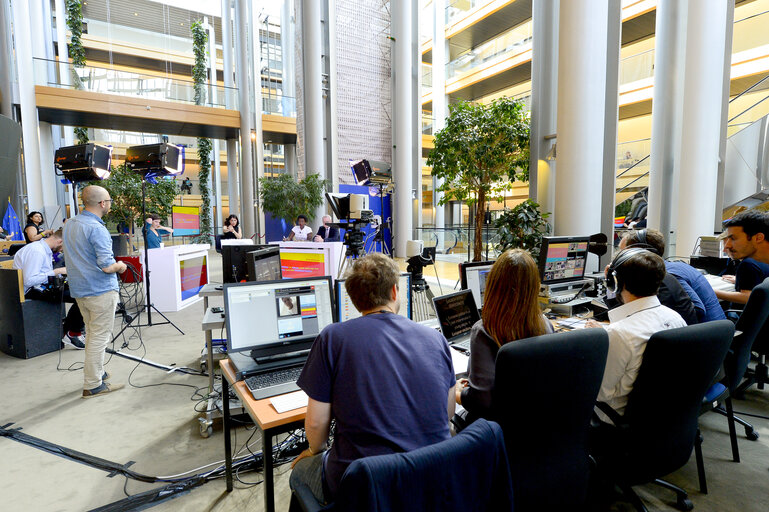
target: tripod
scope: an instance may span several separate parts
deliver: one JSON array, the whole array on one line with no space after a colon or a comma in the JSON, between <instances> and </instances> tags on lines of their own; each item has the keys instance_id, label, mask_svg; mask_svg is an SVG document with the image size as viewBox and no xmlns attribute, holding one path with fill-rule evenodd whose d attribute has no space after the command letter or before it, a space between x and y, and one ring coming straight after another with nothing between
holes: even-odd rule
<instances>
[{"instance_id":1,"label":"tripod","mask_svg":"<svg viewBox=\"0 0 769 512\"><path fill-rule=\"evenodd\" d=\"M392 234L390 217L385 217L384 203L384 185L381 183L378 184L381 210L380 209L381 217L381 222L377 227L370 248L368 252L376 252L378 242L381 248L381 252L392 258L392 254L385 243L384 230L388 229Z\"/></svg>"},{"instance_id":2,"label":"tripod","mask_svg":"<svg viewBox=\"0 0 769 512\"><path fill-rule=\"evenodd\" d=\"M340 262L337 277L342 277L344 273L352 264L355 259L365 256L365 235L360 229L367 222L357 221L349 221L347 222L342 222L334 224L339 228L345 228L345 233L343 243L346 247L345 256Z\"/></svg>"},{"instance_id":3,"label":"tripod","mask_svg":"<svg viewBox=\"0 0 769 512\"><path fill-rule=\"evenodd\" d=\"M418 322L426 320L434 316L433 303L434 296L428 284L424 278L423 271L425 264L432 264L432 259L424 258L421 254L407 259L407 272L412 273L412 286L413 320Z\"/></svg>"}]
</instances>

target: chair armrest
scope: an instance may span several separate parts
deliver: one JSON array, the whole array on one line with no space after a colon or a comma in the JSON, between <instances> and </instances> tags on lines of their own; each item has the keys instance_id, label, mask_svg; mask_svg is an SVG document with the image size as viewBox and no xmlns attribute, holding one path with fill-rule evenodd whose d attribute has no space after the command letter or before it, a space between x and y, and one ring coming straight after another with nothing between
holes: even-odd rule
<instances>
[{"instance_id":1,"label":"chair armrest","mask_svg":"<svg viewBox=\"0 0 769 512\"><path fill-rule=\"evenodd\" d=\"M609 418L615 426L620 427L626 426L624 419L619 413L606 403L604 402L597 401L595 406Z\"/></svg>"}]
</instances>

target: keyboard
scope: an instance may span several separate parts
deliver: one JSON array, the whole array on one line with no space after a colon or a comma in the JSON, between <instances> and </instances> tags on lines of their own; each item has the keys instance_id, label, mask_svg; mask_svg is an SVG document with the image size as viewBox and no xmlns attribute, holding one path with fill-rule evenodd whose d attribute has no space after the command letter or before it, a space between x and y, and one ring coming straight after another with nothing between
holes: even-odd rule
<instances>
[{"instance_id":1,"label":"keyboard","mask_svg":"<svg viewBox=\"0 0 769 512\"><path fill-rule=\"evenodd\" d=\"M248 377L245 379L245 383L255 400L271 397L298 390L299 388L296 383L303 366L294 366L296 367L285 368Z\"/></svg>"},{"instance_id":2,"label":"keyboard","mask_svg":"<svg viewBox=\"0 0 769 512\"><path fill-rule=\"evenodd\" d=\"M468 339L460 342L454 343L453 342L452 346L468 352L470 351L470 345L471 341L468 337Z\"/></svg>"}]
</instances>

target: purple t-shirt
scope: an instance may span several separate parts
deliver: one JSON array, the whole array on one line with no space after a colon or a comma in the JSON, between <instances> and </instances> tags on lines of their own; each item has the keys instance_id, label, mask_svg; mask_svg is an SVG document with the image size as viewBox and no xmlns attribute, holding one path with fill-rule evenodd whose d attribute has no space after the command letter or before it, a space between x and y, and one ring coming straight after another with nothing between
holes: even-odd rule
<instances>
[{"instance_id":1,"label":"purple t-shirt","mask_svg":"<svg viewBox=\"0 0 769 512\"><path fill-rule=\"evenodd\" d=\"M315 341L297 384L314 400L331 404L333 417L336 421L335 439L325 458L325 479L333 497L348 465L358 458L408 451L450 438L447 410L448 391L456 382L448 345L444 337L436 331L395 314L385 313L369 315L326 327Z\"/></svg>"}]
</instances>

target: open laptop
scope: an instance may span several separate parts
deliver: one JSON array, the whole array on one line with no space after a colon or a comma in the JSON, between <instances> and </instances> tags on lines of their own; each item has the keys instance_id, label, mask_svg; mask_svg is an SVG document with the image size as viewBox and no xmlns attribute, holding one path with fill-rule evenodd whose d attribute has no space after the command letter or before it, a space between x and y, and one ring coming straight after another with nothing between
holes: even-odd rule
<instances>
[{"instance_id":1,"label":"open laptop","mask_svg":"<svg viewBox=\"0 0 769 512\"><path fill-rule=\"evenodd\" d=\"M323 328L334 322L331 277L319 277L260 282L227 283L223 286L227 334L227 349L239 377L245 380L246 385L256 400L298 390L296 382L314 341Z\"/></svg>"},{"instance_id":2,"label":"open laptop","mask_svg":"<svg viewBox=\"0 0 769 512\"><path fill-rule=\"evenodd\" d=\"M473 295L472 290L462 290L458 292L434 298L433 304L440 327L442 333L451 346L466 351L470 351L470 332L472 327L480 318Z\"/></svg>"}]
</instances>

